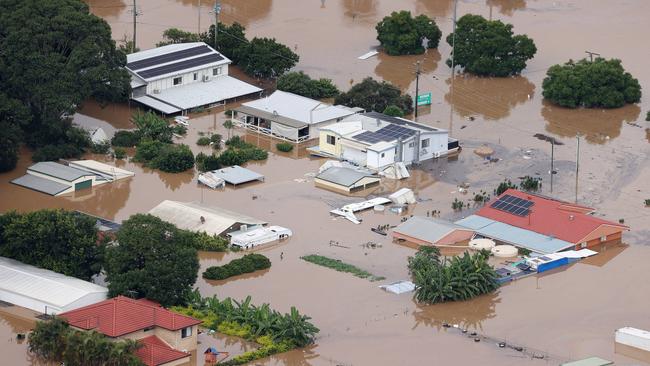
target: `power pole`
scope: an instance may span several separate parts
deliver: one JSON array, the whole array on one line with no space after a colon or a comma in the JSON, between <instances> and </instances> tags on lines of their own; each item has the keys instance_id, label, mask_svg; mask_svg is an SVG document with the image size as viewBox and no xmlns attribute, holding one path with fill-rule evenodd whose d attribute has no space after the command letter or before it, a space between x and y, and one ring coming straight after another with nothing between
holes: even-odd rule
<instances>
[{"instance_id":1,"label":"power pole","mask_svg":"<svg viewBox=\"0 0 650 366\"><path fill-rule=\"evenodd\" d=\"M575 190L575 202L577 205L578 197L578 190L579 166L580 146L580 138L581 136L579 132L576 137L577 139L577 146L576 165L576 169Z\"/></svg>"},{"instance_id":2,"label":"power pole","mask_svg":"<svg viewBox=\"0 0 650 366\"><path fill-rule=\"evenodd\" d=\"M550 175L551 173L550 181L551 185L550 190L551 194L553 191L553 184L554 166L554 141L552 138L551 141L550 141L552 149L551 150L551 168Z\"/></svg>"},{"instance_id":3,"label":"power pole","mask_svg":"<svg viewBox=\"0 0 650 366\"><path fill-rule=\"evenodd\" d=\"M217 1L214 6L213 11L215 15L215 20L214 39L214 45L215 51L217 48L217 36L218 32L219 16L221 9L221 5L219 1Z\"/></svg>"},{"instance_id":4,"label":"power pole","mask_svg":"<svg viewBox=\"0 0 650 366\"><path fill-rule=\"evenodd\" d=\"M137 9L136 4L136 0L133 0L133 7L132 11L133 15L133 50L132 50L134 53L137 47L136 44L137 24L137 16L139 15Z\"/></svg>"},{"instance_id":5,"label":"power pole","mask_svg":"<svg viewBox=\"0 0 650 366\"><path fill-rule=\"evenodd\" d=\"M419 77L421 73L420 65L420 61L417 61L416 64L416 72L415 70L416 78L415 103L414 112L415 121L417 122L418 114L418 103L419 83Z\"/></svg>"},{"instance_id":6,"label":"power pole","mask_svg":"<svg viewBox=\"0 0 650 366\"><path fill-rule=\"evenodd\" d=\"M454 6L453 23L452 44L452 67L451 65L452 71L452 80L453 82L453 77L455 74L455 37L456 29L457 9L457 4L458 0L454 0Z\"/></svg>"},{"instance_id":7,"label":"power pole","mask_svg":"<svg viewBox=\"0 0 650 366\"><path fill-rule=\"evenodd\" d=\"M589 51L585 51L585 53L589 54L590 60L590 62L593 62L593 56L595 55L599 57L600 57L600 54L598 53L593 52Z\"/></svg>"},{"instance_id":8,"label":"power pole","mask_svg":"<svg viewBox=\"0 0 650 366\"><path fill-rule=\"evenodd\" d=\"M201 0L198 0L198 34L202 33L201 32Z\"/></svg>"}]
</instances>

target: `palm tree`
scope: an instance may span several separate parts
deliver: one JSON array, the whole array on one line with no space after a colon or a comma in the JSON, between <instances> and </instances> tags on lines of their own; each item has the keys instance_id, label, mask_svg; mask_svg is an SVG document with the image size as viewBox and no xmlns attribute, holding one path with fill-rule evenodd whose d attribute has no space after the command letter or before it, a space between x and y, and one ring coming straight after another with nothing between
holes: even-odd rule
<instances>
[{"instance_id":1,"label":"palm tree","mask_svg":"<svg viewBox=\"0 0 650 366\"><path fill-rule=\"evenodd\" d=\"M230 139L231 135L231 131L235 126L232 120L228 119L223 123L223 127L227 129L228 131L228 139Z\"/></svg>"}]
</instances>

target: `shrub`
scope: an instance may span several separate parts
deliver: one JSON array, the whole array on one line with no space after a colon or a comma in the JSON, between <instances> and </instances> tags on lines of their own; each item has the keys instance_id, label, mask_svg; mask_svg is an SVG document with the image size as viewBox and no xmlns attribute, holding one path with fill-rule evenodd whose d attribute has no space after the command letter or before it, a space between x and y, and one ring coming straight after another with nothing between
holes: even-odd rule
<instances>
[{"instance_id":1,"label":"shrub","mask_svg":"<svg viewBox=\"0 0 650 366\"><path fill-rule=\"evenodd\" d=\"M221 147L222 135L218 134L214 134L210 136L210 142L212 143L213 149L219 150Z\"/></svg>"},{"instance_id":2,"label":"shrub","mask_svg":"<svg viewBox=\"0 0 650 366\"><path fill-rule=\"evenodd\" d=\"M537 178L529 176L524 176L526 177L521 178L521 182L520 185L521 189L525 190L526 191L538 191L541 187L541 178Z\"/></svg>"},{"instance_id":3,"label":"shrub","mask_svg":"<svg viewBox=\"0 0 650 366\"><path fill-rule=\"evenodd\" d=\"M175 125L171 126L172 132L175 134L180 135L182 136L187 134L187 129L185 126L176 124L178 125Z\"/></svg>"},{"instance_id":4,"label":"shrub","mask_svg":"<svg viewBox=\"0 0 650 366\"><path fill-rule=\"evenodd\" d=\"M82 150L75 146L70 144L65 144L61 145L47 145L42 147L35 150L32 156L32 160L35 162L48 161L55 161L61 159L76 158L80 157L83 152Z\"/></svg>"},{"instance_id":5,"label":"shrub","mask_svg":"<svg viewBox=\"0 0 650 366\"><path fill-rule=\"evenodd\" d=\"M589 108L617 108L629 103L638 103L641 98L641 88L637 79L633 78L631 74L625 71L621 64L621 61L616 59L606 60L601 57L593 61L583 60L576 62L570 61L563 65L555 65L549 68L542 85L544 98L563 107L574 108L584 107Z\"/></svg>"},{"instance_id":6,"label":"shrub","mask_svg":"<svg viewBox=\"0 0 650 366\"><path fill-rule=\"evenodd\" d=\"M288 142L281 142L276 144L276 148L280 151L285 152L289 152L293 150L293 144L292 144Z\"/></svg>"},{"instance_id":7,"label":"shrub","mask_svg":"<svg viewBox=\"0 0 650 366\"><path fill-rule=\"evenodd\" d=\"M455 66L463 67L467 72L482 76L492 76L503 77L518 74L526 67L526 62L534 56L537 50L533 41L525 35L514 35L511 24L505 24L499 20L491 21L477 15L467 14L459 19L456 26L456 35L450 33L445 40L451 46L455 41L455 49L450 59L445 62L451 67L453 57Z\"/></svg>"},{"instance_id":8,"label":"shrub","mask_svg":"<svg viewBox=\"0 0 650 366\"><path fill-rule=\"evenodd\" d=\"M289 92L310 98L317 99L336 97L340 92L330 79L326 79L322 78L318 80L311 79L308 75L301 71L297 72L290 72L278 78L276 86L278 90Z\"/></svg>"},{"instance_id":9,"label":"shrub","mask_svg":"<svg viewBox=\"0 0 650 366\"><path fill-rule=\"evenodd\" d=\"M91 152L97 154L107 154L110 150L111 145L110 141L103 141L105 142L96 143L92 143L91 148Z\"/></svg>"},{"instance_id":10,"label":"shrub","mask_svg":"<svg viewBox=\"0 0 650 366\"><path fill-rule=\"evenodd\" d=\"M139 113L132 116L132 121L137 128L139 135L143 138L160 141L166 143L172 143L173 126L169 126L168 121L152 112L143 113Z\"/></svg>"},{"instance_id":11,"label":"shrub","mask_svg":"<svg viewBox=\"0 0 650 366\"><path fill-rule=\"evenodd\" d=\"M645 121L650 121L650 111L648 111L645 118Z\"/></svg>"},{"instance_id":12,"label":"shrub","mask_svg":"<svg viewBox=\"0 0 650 366\"><path fill-rule=\"evenodd\" d=\"M451 205L452 209L455 211L461 211L465 207L465 203L457 198L454 198L454 200Z\"/></svg>"},{"instance_id":13,"label":"shrub","mask_svg":"<svg viewBox=\"0 0 650 366\"><path fill-rule=\"evenodd\" d=\"M506 190L511 189L518 189L517 185L513 184L509 179L506 179L498 185L494 192L495 196L498 196L505 192Z\"/></svg>"},{"instance_id":14,"label":"shrub","mask_svg":"<svg viewBox=\"0 0 650 366\"><path fill-rule=\"evenodd\" d=\"M644 203L646 207L650 207L650 199L645 199Z\"/></svg>"},{"instance_id":15,"label":"shrub","mask_svg":"<svg viewBox=\"0 0 650 366\"><path fill-rule=\"evenodd\" d=\"M227 150L223 151L219 157L219 163L223 166L241 165L248 161L255 160L264 160L268 158L268 153L264 150L258 148L254 145L246 142L239 136L234 136L226 141Z\"/></svg>"},{"instance_id":16,"label":"shrub","mask_svg":"<svg viewBox=\"0 0 650 366\"><path fill-rule=\"evenodd\" d=\"M340 272L350 273L357 277L362 278L366 278L373 282L378 281L385 279L385 278L380 276L376 276L368 272L353 265L345 263L339 260L319 255L307 255L300 258L311 263L333 269Z\"/></svg>"},{"instance_id":17,"label":"shrub","mask_svg":"<svg viewBox=\"0 0 650 366\"><path fill-rule=\"evenodd\" d=\"M201 153L197 154L196 159L196 164L199 171L204 172L208 171L217 170L221 168L221 163L219 158L213 154L207 155L201 152Z\"/></svg>"},{"instance_id":18,"label":"shrub","mask_svg":"<svg viewBox=\"0 0 650 366\"><path fill-rule=\"evenodd\" d=\"M394 12L389 16L384 17L376 26L377 35L377 39L386 52L390 55L422 54L425 50L422 44L425 37L428 41L427 48L437 48L442 34L434 20L424 15L419 15L413 18L409 11L402 11L398 12Z\"/></svg>"},{"instance_id":19,"label":"shrub","mask_svg":"<svg viewBox=\"0 0 650 366\"><path fill-rule=\"evenodd\" d=\"M228 117L232 118L234 116L235 112L234 110L229 109L225 111L224 114Z\"/></svg>"},{"instance_id":20,"label":"shrub","mask_svg":"<svg viewBox=\"0 0 650 366\"><path fill-rule=\"evenodd\" d=\"M126 156L126 151L124 148L120 147L115 147L113 150L113 154L116 159L124 159Z\"/></svg>"},{"instance_id":21,"label":"shrub","mask_svg":"<svg viewBox=\"0 0 650 366\"><path fill-rule=\"evenodd\" d=\"M190 169L194 166L194 157L191 151L187 145L182 145L166 144L159 141L146 140L141 142L137 148L134 160L143 163L147 166L161 170L165 172L178 173Z\"/></svg>"},{"instance_id":22,"label":"shrub","mask_svg":"<svg viewBox=\"0 0 650 366\"><path fill-rule=\"evenodd\" d=\"M200 146L205 146L209 144L211 142L209 137L203 136L198 139L196 143Z\"/></svg>"},{"instance_id":23,"label":"shrub","mask_svg":"<svg viewBox=\"0 0 650 366\"><path fill-rule=\"evenodd\" d=\"M390 105L384 109L383 114L390 116L397 117L402 117L404 116L404 112L398 107L394 105Z\"/></svg>"},{"instance_id":24,"label":"shrub","mask_svg":"<svg viewBox=\"0 0 650 366\"><path fill-rule=\"evenodd\" d=\"M241 258L233 260L225 265L221 266L213 266L208 268L203 274L203 278L210 280L222 280L230 277L263 269L270 268L271 266L271 261L263 255L255 253L245 255Z\"/></svg>"},{"instance_id":25,"label":"shrub","mask_svg":"<svg viewBox=\"0 0 650 366\"><path fill-rule=\"evenodd\" d=\"M121 131L117 131L111 141L112 146L127 147L133 147L139 144L141 139L139 133L136 131L119 130Z\"/></svg>"}]
</instances>

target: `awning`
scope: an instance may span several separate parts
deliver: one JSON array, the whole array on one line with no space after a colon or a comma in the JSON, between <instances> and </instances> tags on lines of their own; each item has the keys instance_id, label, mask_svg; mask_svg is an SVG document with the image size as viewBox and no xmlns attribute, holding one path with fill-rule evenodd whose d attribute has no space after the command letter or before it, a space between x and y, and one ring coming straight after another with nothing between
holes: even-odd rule
<instances>
[{"instance_id":1,"label":"awning","mask_svg":"<svg viewBox=\"0 0 650 366\"><path fill-rule=\"evenodd\" d=\"M182 110L173 106L151 97L146 95L132 99L140 103L165 114L172 114L177 113Z\"/></svg>"}]
</instances>

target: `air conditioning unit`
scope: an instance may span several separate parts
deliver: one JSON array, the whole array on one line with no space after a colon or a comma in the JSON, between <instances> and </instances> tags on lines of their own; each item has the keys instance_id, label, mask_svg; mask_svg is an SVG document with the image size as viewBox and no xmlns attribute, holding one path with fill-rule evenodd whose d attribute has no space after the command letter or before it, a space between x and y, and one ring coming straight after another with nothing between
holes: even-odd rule
<instances>
[{"instance_id":1,"label":"air conditioning unit","mask_svg":"<svg viewBox=\"0 0 650 366\"><path fill-rule=\"evenodd\" d=\"M155 94L160 94L160 89L154 89L153 92Z\"/></svg>"},{"instance_id":2,"label":"air conditioning unit","mask_svg":"<svg viewBox=\"0 0 650 366\"><path fill-rule=\"evenodd\" d=\"M211 80L211 77L208 75L203 75L202 80L203 82L207 82Z\"/></svg>"}]
</instances>

